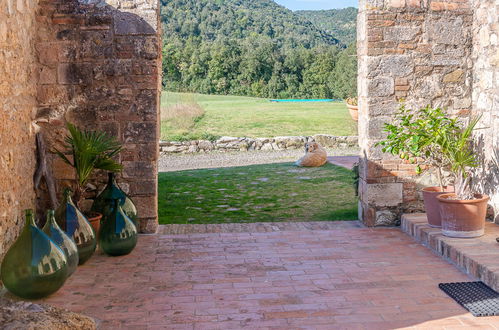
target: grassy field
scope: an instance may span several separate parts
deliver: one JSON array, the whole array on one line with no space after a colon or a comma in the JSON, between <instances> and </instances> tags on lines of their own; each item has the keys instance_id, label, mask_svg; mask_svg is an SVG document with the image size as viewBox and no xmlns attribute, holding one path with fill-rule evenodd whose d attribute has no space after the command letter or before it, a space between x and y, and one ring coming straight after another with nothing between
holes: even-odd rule
<instances>
[{"instance_id":1,"label":"grassy field","mask_svg":"<svg viewBox=\"0 0 499 330\"><path fill-rule=\"evenodd\" d=\"M163 140L184 140L222 136L272 137L277 136L324 134L339 135L356 135L356 123L351 119L344 103L340 102L300 103L273 103L266 99L235 96L224 96L180 93L164 92L162 96L162 113L161 136ZM178 117L177 112L182 111L177 105L180 104L193 105L185 107L186 112L193 113L198 117L188 117L189 125L184 121L176 121L171 118ZM192 109L201 107L205 111L201 115L198 109Z\"/></svg>"},{"instance_id":2,"label":"grassy field","mask_svg":"<svg viewBox=\"0 0 499 330\"><path fill-rule=\"evenodd\" d=\"M159 173L159 220L160 224L213 223L241 223L256 222L352 220L357 219L357 200L354 194L352 171L331 164L318 168L297 168L291 163L282 163L239 167Z\"/></svg>"}]
</instances>

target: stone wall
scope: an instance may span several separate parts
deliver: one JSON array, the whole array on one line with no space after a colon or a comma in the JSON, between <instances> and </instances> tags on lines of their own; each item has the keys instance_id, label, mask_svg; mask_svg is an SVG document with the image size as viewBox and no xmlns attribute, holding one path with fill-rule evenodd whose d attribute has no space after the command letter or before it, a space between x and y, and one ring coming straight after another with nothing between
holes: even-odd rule
<instances>
[{"instance_id":1,"label":"stone wall","mask_svg":"<svg viewBox=\"0 0 499 330\"><path fill-rule=\"evenodd\" d=\"M473 180L476 190L490 195L496 223L499 223L499 120L499 4L494 0L473 0L474 13L473 34L474 38L472 59L474 63L473 74L473 115L483 115L475 135L476 149L480 155L480 165Z\"/></svg>"},{"instance_id":2,"label":"stone wall","mask_svg":"<svg viewBox=\"0 0 499 330\"><path fill-rule=\"evenodd\" d=\"M40 2L36 48L39 59L38 108L36 120L44 133L49 149L60 148L66 133L66 123L71 122L82 128L103 131L115 136L124 143L124 150L118 158L125 168L118 179L119 184L133 199L137 205L140 219L140 231L153 233L157 227L157 169L159 130L159 110L161 54L158 16L159 4L157 0L138 1L98 0L46 0ZM73 170L54 155L50 155L59 194L74 178ZM99 189L103 186L105 179L104 175L93 182ZM46 204L46 194L40 193L39 205Z\"/></svg>"},{"instance_id":3,"label":"stone wall","mask_svg":"<svg viewBox=\"0 0 499 330\"><path fill-rule=\"evenodd\" d=\"M31 123L36 107L36 60L34 48L34 42L36 15L36 7L31 0L0 0L0 7L0 261L11 243L16 238L23 223L22 218L23 209L34 207L33 177L35 162L34 143L34 129Z\"/></svg>"},{"instance_id":4,"label":"stone wall","mask_svg":"<svg viewBox=\"0 0 499 330\"><path fill-rule=\"evenodd\" d=\"M320 135L312 136L287 136L271 138L255 138L233 137L222 137L215 141L199 140L179 142L171 141L160 141L160 152L165 154L178 153L186 153L209 152L215 151L219 152L250 151L260 150L265 151L296 149L303 149L306 142L317 142L324 147L336 149L354 148L358 147L358 137L354 136L342 136Z\"/></svg>"},{"instance_id":5,"label":"stone wall","mask_svg":"<svg viewBox=\"0 0 499 330\"><path fill-rule=\"evenodd\" d=\"M415 171L415 165L405 163L389 155L382 153L379 147L375 147L376 142L384 138L383 123L391 121L401 99L410 107L421 107L427 105L445 107L450 114L465 116L470 113L472 90L472 62L471 55L473 12L467 0L361 0L359 4L358 35L359 77L359 144L361 148L360 177L360 199L359 216L367 226L398 224L401 213L422 210L422 205L418 191L419 187Z\"/></svg>"}]
</instances>

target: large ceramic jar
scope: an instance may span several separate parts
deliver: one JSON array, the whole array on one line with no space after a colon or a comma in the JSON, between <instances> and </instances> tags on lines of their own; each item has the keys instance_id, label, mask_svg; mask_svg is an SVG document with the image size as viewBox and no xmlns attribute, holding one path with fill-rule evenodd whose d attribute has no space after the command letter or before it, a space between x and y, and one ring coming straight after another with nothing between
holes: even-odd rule
<instances>
[{"instance_id":1,"label":"large ceramic jar","mask_svg":"<svg viewBox=\"0 0 499 330\"><path fill-rule=\"evenodd\" d=\"M58 245L62 249L65 254L67 259L68 269L68 277L72 275L76 269L78 265L79 261L78 249L72 238L67 235L59 226L55 220L55 214L54 210L47 210L47 220L45 225L43 228L43 232L52 239L52 241Z\"/></svg>"},{"instance_id":2,"label":"large ceramic jar","mask_svg":"<svg viewBox=\"0 0 499 330\"><path fill-rule=\"evenodd\" d=\"M4 285L9 291L15 295L25 299L38 299L49 295L57 291L66 281L68 274L67 260L63 251L41 230L36 226L32 210L25 210L26 222L24 227L19 237L10 248L4 258L1 267L1 279Z\"/></svg>"},{"instance_id":3,"label":"large ceramic jar","mask_svg":"<svg viewBox=\"0 0 499 330\"><path fill-rule=\"evenodd\" d=\"M93 229L88 221L81 211L76 207L71 198L71 191L67 188L64 193L64 197L62 203L56 211L55 216L57 223L64 232L73 239L77 247L79 256L79 265L84 264L92 256L95 251L97 242L95 234Z\"/></svg>"},{"instance_id":4,"label":"large ceramic jar","mask_svg":"<svg viewBox=\"0 0 499 330\"><path fill-rule=\"evenodd\" d=\"M114 199L112 207L106 207L104 210L103 217L99 237L99 244L102 250L108 255L117 256L129 254L135 247L137 243L137 237L138 235L136 226L124 212L118 203L120 203L119 199Z\"/></svg>"},{"instance_id":5,"label":"large ceramic jar","mask_svg":"<svg viewBox=\"0 0 499 330\"><path fill-rule=\"evenodd\" d=\"M115 174L112 172L108 172L108 182L106 186L102 192L97 196L92 206L92 211L104 214L105 208L108 207L112 207L115 199L119 199L120 205L125 214L133 221L137 227L137 210L135 205L131 199L117 184L115 178Z\"/></svg>"}]
</instances>

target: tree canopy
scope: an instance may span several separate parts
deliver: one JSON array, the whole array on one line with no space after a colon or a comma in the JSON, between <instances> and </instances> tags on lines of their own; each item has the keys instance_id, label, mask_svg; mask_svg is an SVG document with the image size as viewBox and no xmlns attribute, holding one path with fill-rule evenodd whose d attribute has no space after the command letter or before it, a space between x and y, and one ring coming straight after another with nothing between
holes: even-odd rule
<instances>
[{"instance_id":1,"label":"tree canopy","mask_svg":"<svg viewBox=\"0 0 499 330\"><path fill-rule=\"evenodd\" d=\"M356 94L356 52L354 44L347 47L339 42L333 35L317 27L307 19L269 0L162 0L161 16L164 36L163 57L163 84L169 91L196 92L210 94L229 94L279 98L297 97L310 98L341 98Z\"/></svg>"}]
</instances>

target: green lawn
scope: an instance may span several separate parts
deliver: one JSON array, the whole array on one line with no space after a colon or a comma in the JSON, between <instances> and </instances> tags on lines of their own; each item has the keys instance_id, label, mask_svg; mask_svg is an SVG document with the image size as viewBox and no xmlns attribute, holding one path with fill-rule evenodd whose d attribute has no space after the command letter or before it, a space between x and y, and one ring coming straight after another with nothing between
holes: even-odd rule
<instances>
[{"instance_id":1,"label":"green lawn","mask_svg":"<svg viewBox=\"0 0 499 330\"><path fill-rule=\"evenodd\" d=\"M352 220L357 219L357 200L354 194L352 171L334 165L328 164L320 168L297 168L291 163L281 163L228 168L209 169L159 173L159 220L160 224L211 223L238 223L288 221L309 221Z\"/></svg>"},{"instance_id":2,"label":"green lawn","mask_svg":"<svg viewBox=\"0 0 499 330\"><path fill-rule=\"evenodd\" d=\"M173 126L171 121L162 119L161 132L162 140L168 140L206 138L210 136L229 136L266 137L300 135L329 134L334 135L356 135L356 124L350 117L345 104L341 102L299 103L272 103L268 99L234 96L225 96L164 92L162 96L162 111L168 107L176 104L194 102L200 105L205 111L205 115L192 124L188 129Z\"/></svg>"}]
</instances>

